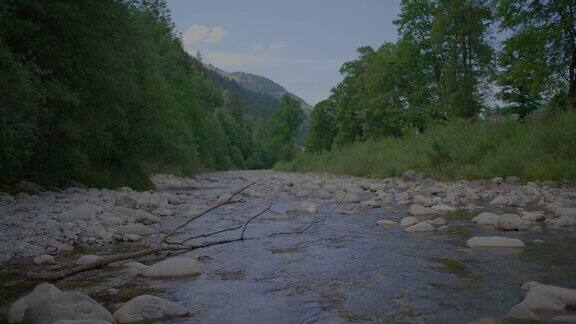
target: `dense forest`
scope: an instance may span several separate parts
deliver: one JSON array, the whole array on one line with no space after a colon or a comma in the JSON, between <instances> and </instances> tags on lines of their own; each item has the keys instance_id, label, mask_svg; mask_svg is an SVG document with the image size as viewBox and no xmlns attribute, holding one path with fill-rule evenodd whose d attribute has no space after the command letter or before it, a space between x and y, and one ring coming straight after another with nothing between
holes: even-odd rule
<instances>
[{"instance_id":1,"label":"dense forest","mask_svg":"<svg viewBox=\"0 0 576 324\"><path fill-rule=\"evenodd\" d=\"M398 176L408 169L415 169L437 177L457 179L465 178L474 179L513 175L529 180L551 179L555 180L576 179L576 114L575 110L576 50L576 2L569 0L402 0L400 15L395 21L399 41L385 43L379 48L363 47L358 49L358 58L343 65L340 71L345 79L333 89L329 98L317 104L311 115L305 153L300 153L294 162L277 165L279 169L297 171L321 171L379 177Z\"/></svg>"},{"instance_id":2,"label":"dense forest","mask_svg":"<svg viewBox=\"0 0 576 324\"><path fill-rule=\"evenodd\" d=\"M0 2L0 165L0 185L8 186L23 178L47 185L62 185L73 180L96 186L113 186L128 185L138 188L147 187L150 173L159 172L187 174L202 170L219 170L233 168L270 168L279 158L291 158L294 154L294 135L303 115L299 102L288 96L275 102L278 106L275 110L266 112L267 121L255 124L252 118L243 114L256 107L241 107L249 103L244 98L216 86L209 78L209 73L200 61L184 50L164 0L81 0L77 1L9 0Z\"/></svg>"},{"instance_id":3,"label":"dense forest","mask_svg":"<svg viewBox=\"0 0 576 324\"><path fill-rule=\"evenodd\" d=\"M576 37L576 2L569 0L402 0L401 13L395 22L398 32L398 41L394 43L387 42L377 49L366 47L358 48L358 58L343 65L340 71L345 79L334 88L330 97L316 106L312 115L307 150L314 152L339 148L351 143L390 136L400 137L413 133L423 133L431 125L458 119L474 120L494 113L496 102L501 108L498 113L516 114L522 120L535 111L548 112L571 109L575 101Z\"/></svg>"}]
</instances>

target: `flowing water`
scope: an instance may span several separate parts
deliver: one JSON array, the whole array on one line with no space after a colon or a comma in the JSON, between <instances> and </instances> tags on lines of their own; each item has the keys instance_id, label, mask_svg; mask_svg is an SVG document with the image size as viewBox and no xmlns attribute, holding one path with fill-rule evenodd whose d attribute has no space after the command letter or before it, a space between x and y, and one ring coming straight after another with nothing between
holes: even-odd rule
<instances>
[{"instance_id":1,"label":"flowing water","mask_svg":"<svg viewBox=\"0 0 576 324\"><path fill-rule=\"evenodd\" d=\"M459 213L447 217L449 229L425 233L404 233L398 225L379 226L374 223L379 219L399 220L406 215L407 207L394 205L382 208L343 213L349 207L342 205L327 217L325 212L333 208L336 202L320 199L323 213L312 214L303 213L265 214L248 227L246 241L214 246L187 253L203 262L205 274L198 277L163 280L144 279L124 272L121 267L108 267L94 272L81 274L58 283L59 288L77 290L88 293L112 311L121 303L140 294L153 294L175 301L193 312L193 317L171 321L175 323L243 323L388 322L396 320L417 323L461 323L484 317L503 317L513 305L522 301L520 286L530 280L566 287L576 287L575 231L544 229L540 231L510 232L504 236L519 238L528 244L521 250L476 251L467 248L465 240L478 235L490 236L499 235L493 229L474 225L469 222L470 215ZM211 231L239 224L269 204L266 200L257 198L242 204L234 204L199 219L186 234ZM8 269L3 269L2 313L6 312L8 305L18 296L29 290L34 284L23 281L17 273L18 263ZM324 217L304 233L267 237L271 233L292 231ZM124 244L114 249L134 250L139 246ZM239 231L227 233L218 238L233 238L239 236ZM149 264L164 257L152 256L141 261ZM290 201L284 200L275 207L286 205ZM536 239L545 240L537 244L530 243Z\"/></svg>"}]
</instances>

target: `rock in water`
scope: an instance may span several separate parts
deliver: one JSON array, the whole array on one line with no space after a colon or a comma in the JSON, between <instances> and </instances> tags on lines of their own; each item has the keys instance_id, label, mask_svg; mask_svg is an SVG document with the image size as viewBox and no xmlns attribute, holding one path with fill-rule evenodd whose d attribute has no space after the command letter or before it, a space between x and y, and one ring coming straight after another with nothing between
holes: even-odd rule
<instances>
[{"instance_id":1,"label":"rock in water","mask_svg":"<svg viewBox=\"0 0 576 324\"><path fill-rule=\"evenodd\" d=\"M34 288L30 294L19 299L11 305L7 315L7 323L11 324L16 323L22 323L24 319L24 315L28 307L28 298L38 300L43 297L47 296L48 294L59 293L61 292L57 287L51 284L46 283L42 283Z\"/></svg>"},{"instance_id":2,"label":"rock in water","mask_svg":"<svg viewBox=\"0 0 576 324\"><path fill-rule=\"evenodd\" d=\"M102 257L95 255L82 255L76 260L76 264L79 265L87 265L98 261L103 259Z\"/></svg>"},{"instance_id":3,"label":"rock in water","mask_svg":"<svg viewBox=\"0 0 576 324\"><path fill-rule=\"evenodd\" d=\"M144 277L162 278L177 277L196 276L203 273L202 265L196 260L188 257L174 257L154 264L143 270L141 273Z\"/></svg>"},{"instance_id":4,"label":"rock in water","mask_svg":"<svg viewBox=\"0 0 576 324\"><path fill-rule=\"evenodd\" d=\"M305 201L293 201L288 207L288 212L302 212L313 213L317 213L320 209L319 205L313 202Z\"/></svg>"},{"instance_id":5,"label":"rock in water","mask_svg":"<svg viewBox=\"0 0 576 324\"><path fill-rule=\"evenodd\" d=\"M377 220L376 223L378 225L393 225L397 224L397 222L392 220Z\"/></svg>"},{"instance_id":6,"label":"rock in water","mask_svg":"<svg viewBox=\"0 0 576 324\"><path fill-rule=\"evenodd\" d=\"M421 222L414 225L408 227L404 229L404 232L423 232L432 231L435 229L434 228L430 223L426 222Z\"/></svg>"},{"instance_id":7,"label":"rock in water","mask_svg":"<svg viewBox=\"0 0 576 324\"><path fill-rule=\"evenodd\" d=\"M515 239L493 236L495 237L473 237L467 241L467 245L472 248L522 248L525 246L523 242L517 239Z\"/></svg>"},{"instance_id":8,"label":"rock in water","mask_svg":"<svg viewBox=\"0 0 576 324\"><path fill-rule=\"evenodd\" d=\"M482 213L473 218L472 219L471 221L478 224L479 225L495 225L500 217L500 216L493 213L487 212L482 212Z\"/></svg>"},{"instance_id":9,"label":"rock in water","mask_svg":"<svg viewBox=\"0 0 576 324\"><path fill-rule=\"evenodd\" d=\"M417 216L434 215L438 213L438 212L428 207L425 207L415 204L409 207L409 214L414 215L412 216Z\"/></svg>"},{"instance_id":10,"label":"rock in water","mask_svg":"<svg viewBox=\"0 0 576 324\"><path fill-rule=\"evenodd\" d=\"M514 231L519 230L523 223L522 219L517 215L515 214L504 214L499 217L498 220L495 225L496 228L503 231Z\"/></svg>"},{"instance_id":11,"label":"rock in water","mask_svg":"<svg viewBox=\"0 0 576 324\"><path fill-rule=\"evenodd\" d=\"M150 228L145 225L139 223L135 223L133 224L129 224L121 226L118 229L118 233L123 234L131 234L143 236L148 235L154 234L154 230Z\"/></svg>"},{"instance_id":12,"label":"rock in water","mask_svg":"<svg viewBox=\"0 0 576 324\"><path fill-rule=\"evenodd\" d=\"M534 314L531 310L521 303L514 306L506 316L505 318L508 319L512 320L529 321L539 321L539 317Z\"/></svg>"},{"instance_id":13,"label":"rock in water","mask_svg":"<svg viewBox=\"0 0 576 324\"><path fill-rule=\"evenodd\" d=\"M111 322L114 320L111 314L105 308L89 297L77 292L61 292L61 293L49 295L45 301L39 304L29 300L29 304L24 316L24 323L52 323L61 320L101 320Z\"/></svg>"},{"instance_id":14,"label":"rock in water","mask_svg":"<svg viewBox=\"0 0 576 324\"><path fill-rule=\"evenodd\" d=\"M561 216L554 224L554 226L560 226L558 227L565 226L576 226L576 219L573 218L568 216Z\"/></svg>"},{"instance_id":15,"label":"rock in water","mask_svg":"<svg viewBox=\"0 0 576 324\"><path fill-rule=\"evenodd\" d=\"M40 255L35 257L34 258L34 262L36 265L49 264L55 264L56 262L54 257L50 255Z\"/></svg>"},{"instance_id":16,"label":"rock in water","mask_svg":"<svg viewBox=\"0 0 576 324\"><path fill-rule=\"evenodd\" d=\"M179 305L168 300L159 297L147 295L143 295L134 298L127 302L113 314L118 324L148 322L168 319L176 317L190 316L191 312Z\"/></svg>"},{"instance_id":17,"label":"rock in water","mask_svg":"<svg viewBox=\"0 0 576 324\"><path fill-rule=\"evenodd\" d=\"M37 324L50 323L85 320L86 323L98 323L101 321L113 323L114 319L108 311L88 296L75 292L63 292L51 284L44 283L38 286L27 296L21 298L12 305L8 314L8 323L26 323Z\"/></svg>"},{"instance_id":18,"label":"rock in water","mask_svg":"<svg viewBox=\"0 0 576 324\"><path fill-rule=\"evenodd\" d=\"M414 217L406 217L401 220L400 225L402 227L406 227L411 226L417 223L418 223L418 219Z\"/></svg>"}]
</instances>

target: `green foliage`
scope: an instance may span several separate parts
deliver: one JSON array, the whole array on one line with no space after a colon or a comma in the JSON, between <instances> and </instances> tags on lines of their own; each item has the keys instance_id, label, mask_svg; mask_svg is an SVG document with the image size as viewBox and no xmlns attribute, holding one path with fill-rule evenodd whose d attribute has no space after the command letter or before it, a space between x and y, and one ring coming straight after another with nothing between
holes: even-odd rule
<instances>
[{"instance_id":1,"label":"green foliage","mask_svg":"<svg viewBox=\"0 0 576 324\"><path fill-rule=\"evenodd\" d=\"M316 152L327 151L331 149L334 135L334 122L333 103L328 100L326 100L317 104L314 108L310 116L309 129L306 139L305 146L307 152Z\"/></svg>"},{"instance_id":2,"label":"green foliage","mask_svg":"<svg viewBox=\"0 0 576 324\"><path fill-rule=\"evenodd\" d=\"M492 70L492 48L489 43L492 14L489 8L489 0L403 0L401 14L395 22L398 27L399 39L397 43L386 43L376 50L369 47L358 48L358 58L343 65L340 71L345 79L333 89L330 97L331 113L334 117L333 130L323 134L322 123L311 124L308 150L315 151L328 148L317 146L324 141L337 148L356 142L390 136L399 137L412 133L425 131L426 127L437 120L457 118L475 118L483 108L484 87Z\"/></svg>"},{"instance_id":3,"label":"green foliage","mask_svg":"<svg viewBox=\"0 0 576 324\"><path fill-rule=\"evenodd\" d=\"M557 97L564 97L565 107L575 107L576 97L576 2L567 0L530 1L524 0L499 0L498 13L503 29L511 31L511 35L505 43L503 53L514 56L515 61L505 67L505 76L512 76L505 81L505 85L512 85L523 92L520 98L513 97L510 101L515 102L541 96L549 99Z\"/></svg>"},{"instance_id":4,"label":"green foliage","mask_svg":"<svg viewBox=\"0 0 576 324\"><path fill-rule=\"evenodd\" d=\"M165 0L126 0L76 1L8 0L0 3L0 171L4 183L26 178L45 184L58 184L65 180L75 180L98 186L114 186L129 185L139 188L148 187L148 176L154 172L168 172L176 174L187 174L205 169L222 169L251 166L271 165L274 160L261 161L269 155L255 144L250 124L244 120L240 101L233 93L221 93L210 81L202 64L185 52L173 25Z\"/></svg>"},{"instance_id":5,"label":"green foliage","mask_svg":"<svg viewBox=\"0 0 576 324\"><path fill-rule=\"evenodd\" d=\"M265 146L268 151L274 158L274 160L282 160L286 161L292 159L295 154L294 139L298 128L304 119L304 113L298 101L289 95L285 95L282 99L282 105L276 109L268 122L267 131L267 136Z\"/></svg>"},{"instance_id":6,"label":"green foliage","mask_svg":"<svg viewBox=\"0 0 576 324\"><path fill-rule=\"evenodd\" d=\"M532 119L516 124L503 123L495 124L484 121L471 122L466 120L455 121L449 124L433 126L424 134L414 134L400 138L387 137L376 141L371 140L321 154L299 153L292 162L279 164L275 167L280 170L326 172L373 177L401 176L408 169L418 170L439 178L450 179L486 179L496 176L520 176L524 181L539 180L549 180L576 179L576 156L573 151L576 146L576 112L566 112L539 119Z\"/></svg>"}]
</instances>

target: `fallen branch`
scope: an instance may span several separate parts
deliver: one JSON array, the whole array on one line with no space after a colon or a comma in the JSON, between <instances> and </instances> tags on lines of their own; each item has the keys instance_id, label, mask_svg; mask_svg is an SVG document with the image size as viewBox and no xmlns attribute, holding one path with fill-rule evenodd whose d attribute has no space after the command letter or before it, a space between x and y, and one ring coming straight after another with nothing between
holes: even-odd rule
<instances>
[{"instance_id":1,"label":"fallen branch","mask_svg":"<svg viewBox=\"0 0 576 324\"><path fill-rule=\"evenodd\" d=\"M230 198L223 202L211 207L197 215L191 217L184 223L180 225L173 229L164 236L161 242L162 242L166 243L168 238L176 232L182 228L186 227L188 225L193 221L210 212L225 205L229 204L233 202L233 198L255 184L255 182L253 182L239 190L233 194L232 194Z\"/></svg>"},{"instance_id":2,"label":"fallen branch","mask_svg":"<svg viewBox=\"0 0 576 324\"><path fill-rule=\"evenodd\" d=\"M342 203L346 197L347 193L329 212L325 214L323 218L316 219L302 229L296 230L289 232L278 232L269 234L268 237L271 237L281 235L287 235L302 234L314 225L323 221L335 211Z\"/></svg>"},{"instance_id":3,"label":"fallen branch","mask_svg":"<svg viewBox=\"0 0 576 324\"><path fill-rule=\"evenodd\" d=\"M269 206L249 219L244 224L237 228L244 227L239 238L205 243L197 246L188 246L176 243L168 244L161 244L139 251L119 254L106 257L86 265L81 265L70 268L52 272L26 272L25 277L30 280L39 281L51 281L60 280L73 275L83 272L96 269L115 262L138 258L148 255L166 251L190 251L211 246L231 243L239 241L247 240L244 236L247 226L255 219L268 211L272 206ZM224 231L213 232L216 233Z\"/></svg>"}]
</instances>

